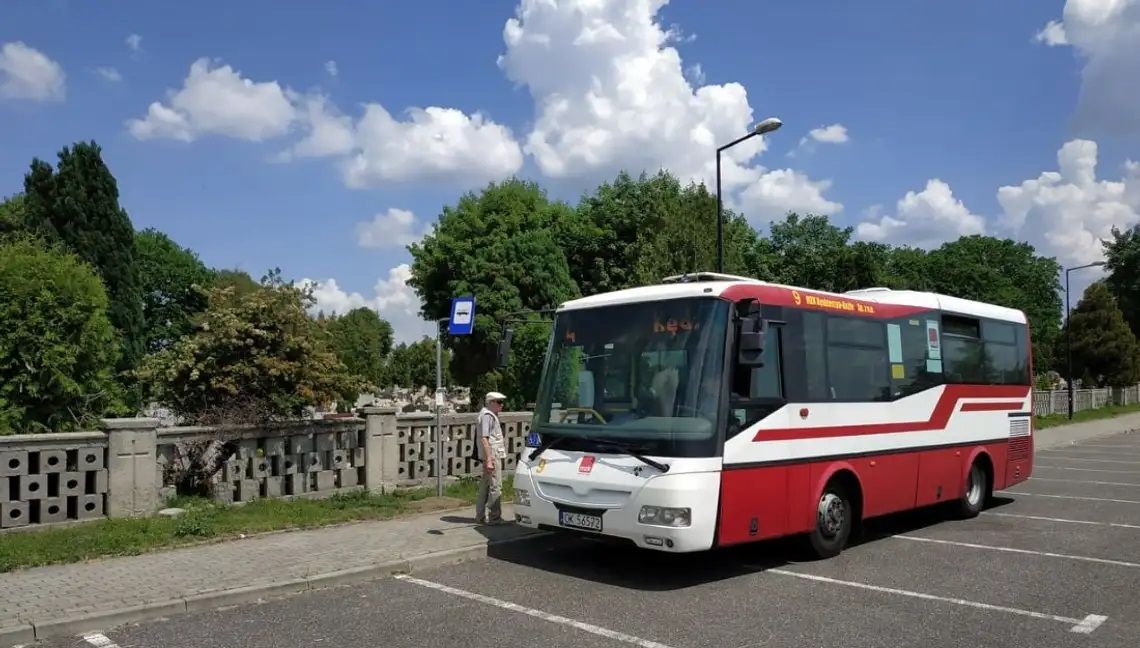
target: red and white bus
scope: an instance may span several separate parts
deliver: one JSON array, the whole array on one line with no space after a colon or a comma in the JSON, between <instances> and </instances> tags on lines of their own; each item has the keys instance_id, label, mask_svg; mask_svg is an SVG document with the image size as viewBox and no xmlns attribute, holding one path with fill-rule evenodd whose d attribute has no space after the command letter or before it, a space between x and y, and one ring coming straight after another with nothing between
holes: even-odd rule
<instances>
[{"instance_id":1,"label":"red and white bus","mask_svg":"<svg viewBox=\"0 0 1140 648\"><path fill-rule=\"evenodd\" d=\"M642 547L677 553L805 533L816 555L831 557L843 550L854 527L867 518L947 502L962 516L976 516L992 492L1028 479L1032 468L1032 364L1029 325L1022 311L937 294L876 288L835 294L707 273L667 279L662 284L596 295L564 303L556 311L530 436L515 469L515 521L524 526L621 538Z\"/></svg>"}]
</instances>

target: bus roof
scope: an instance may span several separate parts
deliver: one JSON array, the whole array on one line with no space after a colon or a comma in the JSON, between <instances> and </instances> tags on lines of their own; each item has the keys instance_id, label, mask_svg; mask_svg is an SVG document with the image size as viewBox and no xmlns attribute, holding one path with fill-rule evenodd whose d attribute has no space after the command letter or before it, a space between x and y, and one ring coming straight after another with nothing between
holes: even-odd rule
<instances>
[{"instance_id":1,"label":"bus roof","mask_svg":"<svg viewBox=\"0 0 1140 648\"><path fill-rule=\"evenodd\" d=\"M741 277L704 273L687 280L682 277L669 278L663 283L597 294L565 302L557 310L562 311L693 297L719 297L733 301L752 297L763 303L793 306L832 312L845 312L872 317L902 317L913 313L936 310L977 317L1026 324L1028 319L1021 310L929 292L880 288L870 288L839 293L813 290Z\"/></svg>"}]
</instances>

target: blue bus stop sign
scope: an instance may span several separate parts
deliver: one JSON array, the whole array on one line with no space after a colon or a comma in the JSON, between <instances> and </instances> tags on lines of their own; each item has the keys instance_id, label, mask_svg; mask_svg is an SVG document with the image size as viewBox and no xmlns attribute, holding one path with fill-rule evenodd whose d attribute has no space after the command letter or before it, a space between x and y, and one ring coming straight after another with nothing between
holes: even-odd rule
<instances>
[{"instance_id":1,"label":"blue bus stop sign","mask_svg":"<svg viewBox=\"0 0 1140 648\"><path fill-rule=\"evenodd\" d=\"M448 328L449 334L454 335L467 335L471 334L474 325L475 299L473 296L466 296L453 298Z\"/></svg>"}]
</instances>

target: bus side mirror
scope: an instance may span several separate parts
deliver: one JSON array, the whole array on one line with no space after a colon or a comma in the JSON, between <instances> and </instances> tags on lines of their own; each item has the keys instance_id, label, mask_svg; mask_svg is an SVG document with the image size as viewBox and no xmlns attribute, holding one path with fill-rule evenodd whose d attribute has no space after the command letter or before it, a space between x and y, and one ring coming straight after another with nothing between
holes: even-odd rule
<instances>
[{"instance_id":1,"label":"bus side mirror","mask_svg":"<svg viewBox=\"0 0 1140 648\"><path fill-rule=\"evenodd\" d=\"M513 329L507 327L504 331L503 337L499 343L497 355L497 364L499 368L504 368L508 365L510 348L513 335Z\"/></svg>"},{"instance_id":2,"label":"bus side mirror","mask_svg":"<svg viewBox=\"0 0 1140 648\"><path fill-rule=\"evenodd\" d=\"M763 366L762 357L766 340L768 327L766 322L757 312L741 318L738 357L738 364L745 366Z\"/></svg>"}]
</instances>

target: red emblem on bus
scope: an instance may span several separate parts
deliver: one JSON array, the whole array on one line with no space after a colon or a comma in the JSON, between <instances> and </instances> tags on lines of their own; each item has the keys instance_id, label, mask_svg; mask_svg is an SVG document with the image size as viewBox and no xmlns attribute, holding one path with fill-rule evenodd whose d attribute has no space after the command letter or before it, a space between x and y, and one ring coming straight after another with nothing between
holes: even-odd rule
<instances>
[{"instance_id":1,"label":"red emblem on bus","mask_svg":"<svg viewBox=\"0 0 1140 648\"><path fill-rule=\"evenodd\" d=\"M589 473L591 472L595 462L595 457L591 456L585 456L580 460L579 471L581 473Z\"/></svg>"}]
</instances>

